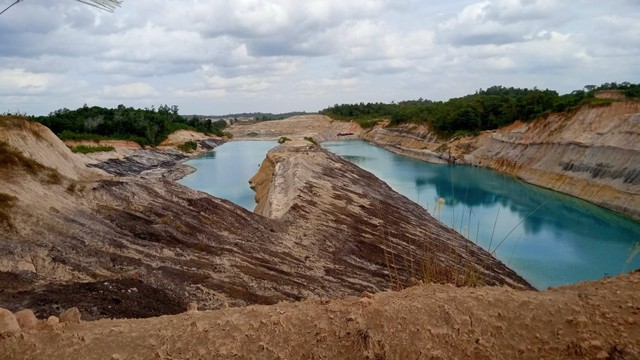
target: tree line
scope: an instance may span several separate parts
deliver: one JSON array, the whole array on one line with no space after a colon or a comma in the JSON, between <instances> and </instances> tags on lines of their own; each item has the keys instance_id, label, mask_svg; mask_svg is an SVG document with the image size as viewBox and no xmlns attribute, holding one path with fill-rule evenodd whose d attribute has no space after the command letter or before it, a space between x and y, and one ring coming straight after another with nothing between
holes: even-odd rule
<instances>
[{"instance_id":1,"label":"tree line","mask_svg":"<svg viewBox=\"0 0 640 360\"><path fill-rule=\"evenodd\" d=\"M169 134L178 130L191 130L223 136L223 130L227 125L224 120L213 121L195 116L187 118L180 115L178 106L161 105L157 108L136 109L122 105L112 109L95 106L91 107L86 105L75 110L65 108L52 112L46 116L31 117L32 120L39 122L48 127L63 140L93 139L97 140L106 139L118 139L134 141L143 146L156 146L166 139Z\"/></svg>"},{"instance_id":2,"label":"tree line","mask_svg":"<svg viewBox=\"0 0 640 360\"><path fill-rule=\"evenodd\" d=\"M367 103L334 105L320 112L338 120L353 120L365 127L371 126L381 119L389 119L392 125L396 125L409 122L418 123L428 123L439 135L450 136L460 133L474 133L484 130L490 130L513 123L518 120L528 121L555 112L563 112L585 104L606 105L613 100L596 98L595 93L604 90L618 90L629 98L640 98L640 84L633 84L626 82L618 84L614 82L598 86L588 85L582 90L577 90L565 95L559 95L555 90L545 90L494 86L485 90L481 89L473 94L444 101L434 101L421 99L396 103Z\"/></svg>"}]
</instances>

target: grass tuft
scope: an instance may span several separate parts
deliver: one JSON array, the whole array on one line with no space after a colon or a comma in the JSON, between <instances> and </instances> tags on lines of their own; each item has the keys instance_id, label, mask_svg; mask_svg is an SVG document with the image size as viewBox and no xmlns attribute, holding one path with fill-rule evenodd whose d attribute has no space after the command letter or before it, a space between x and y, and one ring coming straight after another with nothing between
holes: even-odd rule
<instances>
[{"instance_id":1,"label":"grass tuft","mask_svg":"<svg viewBox=\"0 0 640 360\"><path fill-rule=\"evenodd\" d=\"M312 137L308 136L309 137L304 137L304 140L306 140L315 145L318 146L318 144L316 140Z\"/></svg>"},{"instance_id":2,"label":"grass tuft","mask_svg":"<svg viewBox=\"0 0 640 360\"><path fill-rule=\"evenodd\" d=\"M8 170L19 170L21 169L32 175L40 177L41 181L47 184L60 184L62 181L62 175L55 169L43 165L32 159L25 156L5 142L0 142L0 170L2 170L0 174L8 174Z\"/></svg>"},{"instance_id":3,"label":"grass tuft","mask_svg":"<svg viewBox=\"0 0 640 360\"><path fill-rule=\"evenodd\" d=\"M79 146L75 146L71 147L71 151L75 153L87 154L91 153L102 152L114 151L116 149L112 146L95 146L81 145L77 145Z\"/></svg>"},{"instance_id":4,"label":"grass tuft","mask_svg":"<svg viewBox=\"0 0 640 360\"><path fill-rule=\"evenodd\" d=\"M196 141L191 140L177 146L178 149L186 153L190 153L194 152L197 148L198 145Z\"/></svg>"}]
</instances>

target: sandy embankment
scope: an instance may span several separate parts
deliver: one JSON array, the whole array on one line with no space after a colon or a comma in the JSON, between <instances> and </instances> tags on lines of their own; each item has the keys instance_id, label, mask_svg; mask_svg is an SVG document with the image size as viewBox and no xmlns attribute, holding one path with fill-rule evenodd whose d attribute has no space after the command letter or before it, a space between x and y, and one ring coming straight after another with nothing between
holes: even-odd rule
<instances>
[{"instance_id":1,"label":"sandy embankment","mask_svg":"<svg viewBox=\"0 0 640 360\"><path fill-rule=\"evenodd\" d=\"M302 302L228 309L137 320L103 320L76 324L40 325L37 330L0 338L0 352L4 359L232 359L536 359L639 359L640 352L640 272L635 274L555 289L541 293L515 290L504 287L463 288L441 285L418 286L399 292L387 292L337 300L313 299Z\"/></svg>"},{"instance_id":2,"label":"sandy embankment","mask_svg":"<svg viewBox=\"0 0 640 360\"><path fill-rule=\"evenodd\" d=\"M345 139L356 139L363 130L357 123L349 122L335 121L324 115L302 115L300 116L295 116L282 120L265 121L254 123L247 123L237 122L226 130L234 135L234 139L243 140L277 140L281 137L287 137L293 140L303 140L304 137L312 137L317 141L323 141Z\"/></svg>"}]
</instances>

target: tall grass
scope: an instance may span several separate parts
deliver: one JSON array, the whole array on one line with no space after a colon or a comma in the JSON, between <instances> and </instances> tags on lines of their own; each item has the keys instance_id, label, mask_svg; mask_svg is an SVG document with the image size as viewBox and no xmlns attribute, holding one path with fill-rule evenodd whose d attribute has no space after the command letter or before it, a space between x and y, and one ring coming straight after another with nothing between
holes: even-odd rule
<instances>
[{"instance_id":1,"label":"tall grass","mask_svg":"<svg viewBox=\"0 0 640 360\"><path fill-rule=\"evenodd\" d=\"M86 154L98 152L106 152L113 151L116 149L112 146L94 146L82 145L78 145L70 148L72 152L77 153Z\"/></svg>"},{"instance_id":2,"label":"tall grass","mask_svg":"<svg viewBox=\"0 0 640 360\"><path fill-rule=\"evenodd\" d=\"M45 183L50 184L59 184L62 180L61 174L55 169L43 165L32 159L25 156L19 151L15 149L5 142L0 142L0 171L0 176L8 174L8 170L16 170L21 169L32 175L36 176Z\"/></svg>"},{"instance_id":3,"label":"tall grass","mask_svg":"<svg viewBox=\"0 0 640 360\"><path fill-rule=\"evenodd\" d=\"M391 289L400 290L418 284L438 283L443 284L448 283L458 286L480 286L484 284L482 268L473 263L451 244L442 241L436 245L424 242L417 252L403 255L396 252L388 238L389 232L378 204L378 212L380 221L380 232L385 264ZM443 198L437 202L436 207L440 207L445 203Z\"/></svg>"}]
</instances>

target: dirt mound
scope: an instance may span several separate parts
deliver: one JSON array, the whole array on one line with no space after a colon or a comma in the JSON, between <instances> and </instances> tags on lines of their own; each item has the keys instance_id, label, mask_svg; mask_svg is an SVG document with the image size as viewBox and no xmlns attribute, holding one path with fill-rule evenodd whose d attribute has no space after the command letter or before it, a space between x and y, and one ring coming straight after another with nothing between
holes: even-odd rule
<instances>
[{"instance_id":1,"label":"dirt mound","mask_svg":"<svg viewBox=\"0 0 640 360\"><path fill-rule=\"evenodd\" d=\"M318 141L354 139L362 132L362 128L355 122L347 122L335 121L324 115L302 115L291 117L283 120L265 121L246 124L248 123L237 122L227 130L232 133L235 139L264 140L277 140L281 137L287 137L293 140L303 140L304 137L311 137Z\"/></svg>"},{"instance_id":2,"label":"dirt mound","mask_svg":"<svg viewBox=\"0 0 640 360\"><path fill-rule=\"evenodd\" d=\"M638 359L640 355L640 291L640 272L630 275L555 289L541 293L502 288L458 288L442 285L417 286L400 292L389 292L337 300L313 299L302 302L198 312L138 320L105 320L75 324L40 325L38 330L4 337L0 342L0 352L4 359L65 359L72 358L95 359L228 359L510 359Z\"/></svg>"},{"instance_id":3,"label":"dirt mound","mask_svg":"<svg viewBox=\"0 0 640 360\"><path fill-rule=\"evenodd\" d=\"M0 117L0 143L5 143L14 149L16 149L26 157L40 164L54 169L62 175L71 179L87 178L96 177L100 174L94 170L87 169L83 160L79 155L73 154L65 144L47 128L43 125L34 122L30 122L23 118L19 117Z\"/></svg>"}]
</instances>

